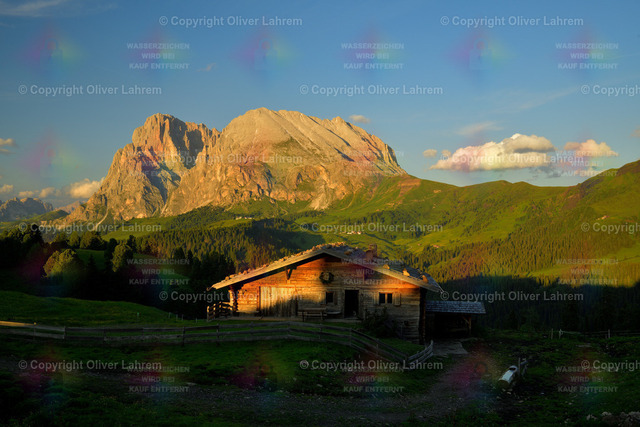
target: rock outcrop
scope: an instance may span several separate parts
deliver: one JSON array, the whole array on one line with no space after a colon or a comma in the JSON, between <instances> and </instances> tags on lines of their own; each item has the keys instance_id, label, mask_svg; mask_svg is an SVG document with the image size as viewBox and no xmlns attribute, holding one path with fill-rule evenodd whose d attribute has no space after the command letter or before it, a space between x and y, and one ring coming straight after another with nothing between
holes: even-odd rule
<instances>
[{"instance_id":1,"label":"rock outcrop","mask_svg":"<svg viewBox=\"0 0 640 427\"><path fill-rule=\"evenodd\" d=\"M100 188L87 202L68 217L69 221L133 218L176 215L207 205L228 207L238 203L264 198L282 202L307 202L310 209L321 209L355 191L376 181L376 177L402 174L406 173L398 164L393 150L378 138L338 117L331 120L323 120L292 111L273 111L260 107L232 120L221 132L199 124L184 122L170 115L158 114L152 116L132 134L132 142L116 153L109 171Z\"/></svg>"}]
</instances>

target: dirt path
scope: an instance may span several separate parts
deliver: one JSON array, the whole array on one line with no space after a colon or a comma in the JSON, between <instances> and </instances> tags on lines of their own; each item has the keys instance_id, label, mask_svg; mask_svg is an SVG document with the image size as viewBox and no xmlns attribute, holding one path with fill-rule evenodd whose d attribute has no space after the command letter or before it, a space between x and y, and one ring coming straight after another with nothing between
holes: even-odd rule
<instances>
[{"instance_id":1,"label":"dirt path","mask_svg":"<svg viewBox=\"0 0 640 427\"><path fill-rule=\"evenodd\" d=\"M440 341L434 342L433 353L434 356L464 355L469 354L462 345L461 341L457 340L442 340Z\"/></svg>"}]
</instances>

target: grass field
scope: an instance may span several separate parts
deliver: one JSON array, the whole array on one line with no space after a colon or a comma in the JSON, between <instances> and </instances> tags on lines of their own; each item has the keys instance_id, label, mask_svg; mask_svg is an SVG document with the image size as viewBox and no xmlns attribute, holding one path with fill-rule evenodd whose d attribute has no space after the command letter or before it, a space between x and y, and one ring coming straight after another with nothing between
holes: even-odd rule
<instances>
[{"instance_id":1,"label":"grass field","mask_svg":"<svg viewBox=\"0 0 640 427\"><path fill-rule=\"evenodd\" d=\"M128 425L141 422L163 425L179 425L330 424L368 425L373 424L450 425L546 425L569 424L601 425L603 413L621 414L640 410L640 361L640 337L600 339L579 336L550 339L542 332L488 330L463 343L468 355L431 358L429 367L412 371L394 370L369 364L371 359L346 346L298 341L279 341L174 345L160 344L108 346L101 344L37 341L4 337L0 352L0 399L9 409L0 414L0 423L19 425L62 425L73 424ZM197 326L195 321L177 320L173 314L135 303L35 296L4 289L0 293L0 320L63 326L107 326L122 325ZM496 384L501 374L520 357L526 357L531 361L526 375L512 390L504 391ZM126 367L136 363L155 363L173 369L169 373L154 368L151 373L132 372ZM395 338L385 338L384 342L411 354L421 347ZM344 367L348 364L368 364L362 373ZM81 251L81 258L92 254L99 263L99 252ZM55 369L41 367L40 363L61 364ZM616 369L594 369L611 363ZM22 369L21 360L36 364ZM223 322L246 323L250 321L232 319ZM99 363L102 368L88 368L89 363ZM580 371L586 362L592 369ZM76 369L64 368L75 362Z\"/></svg>"},{"instance_id":2,"label":"grass field","mask_svg":"<svg viewBox=\"0 0 640 427\"><path fill-rule=\"evenodd\" d=\"M60 425L73 424L128 425L141 422L164 425L322 424L344 424L397 423L448 425L456 424L515 425L600 424L602 412L618 413L640 410L640 379L633 363L640 353L640 338L589 339L576 337L550 340L543 333L490 330L485 335L463 343L469 355L431 358L431 367L410 371L380 369L354 350L339 345L292 341L175 345L156 344L118 347L7 338L0 347L0 398L10 410L3 412L0 422L16 425ZM177 321L160 310L124 302L105 302L36 297L10 291L0 291L1 319L57 325L122 325L127 324L192 325L192 321ZM520 357L529 357L529 369L521 382L507 393L496 386L500 375ZM326 362L368 364L364 372L313 367ZM160 364L165 370L154 369L146 373L126 368L135 363ZM597 370L596 364L615 363L618 370ZM595 368L585 372L571 372L585 363ZM392 388L394 392L378 392L377 386ZM587 415L598 416L594 421L587 422ZM20 361L26 361L29 365L23 370Z\"/></svg>"},{"instance_id":3,"label":"grass field","mask_svg":"<svg viewBox=\"0 0 640 427\"><path fill-rule=\"evenodd\" d=\"M621 363L637 352L640 341L636 338L593 340L589 343L573 339L549 340L539 335L493 331L491 336L465 345L471 353L467 356L431 359L441 365L436 368L413 371L376 373L374 369L360 375L338 370L302 369L301 362L367 362L352 350L339 346L284 341L228 344L197 344L186 346L155 345L147 347L86 347L78 345L7 340L0 351L0 361L10 368L0 376L0 388L3 400L16 403L8 414L26 424L36 423L55 412L58 425L74 422L105 424L131 424L142 421L167 425L172 424L236 422L242 424L298 424L301 420L314 424L305 405L336 409L327 419L343 424L353 417L353 407L368 408L359 414L360 423L375 422L392 415L409 423L455 424L530 425L585 424L587 415L635 411L640 400L640 380L634 372L624 371L571 374L557 370L579 366L583 360ZM523 381L508 393L494 385L505 368L514 362L515 354L531 354L531 365ZM49 370L37 369L15 370L21 360L52 363L58 362L83 364L81 368ZM130 373L125 367L135 363L155 363L177 372ZM399 389L399 393L351 392L352 388L365 384L389 386ZM161 392L145 390L150 385L174 387ZM110 368L88 368L97 361ZM581 391L580 387L597 387L590 392ZM210 400L231 399L223 405ZM477 376L479 365L484 369Z\"/></svg>"},{"instance_id":4,"label":"grass field","mask_svg":"<svg viewBox=\"0 0 640 427\"><path fill-rule=\"evenodd\" d=\"M132 376L121 366L131 363L159 363L163 366L177 367L184 371L170 375L154 373L153 386L158 381L178 387L223 387L237 393L262 387L262 382L271 380L269 393L293 393L301 395L345 396L343 385L349 383L352 373L339 370L301 369L301 361L361 361L357 352L345 346L292 341L222 344L164 345L107 347L55 342L32 342L22 339L6 339L0 351L0 366L9 367L0 376L1 399L15 403L13 410L2 415L30 424L39 424L53 412L60 414L57 422L63 424L70 422L109 424L143 422L185 424L195 422L211 423L222 417L228 420L238 416L237 408L213 412L204 409L205 418L200 414L186 415L181 393L154 393L152 399L129 388L133 383L136 387L148 385L143 375ZM172 325L195 325L194 321L178 321L159 310L125 302L105 302L58 298L43 298L10 291L0 291L0 312L4 313L1 319L55 325L114 325L137 324ZM63 369L14 371L19 360L84 363L85 368L71 371ZM411 388L420 387L421 381L395 373L397 382ZM390 344L400 345L405 350L415 350L418 346L395 339L389 339ZM85 367L92 360L115 368L93 370ZM292 423L296 418L288 415L278 418L284 423ZM269 372L266 380L260 376L265 369ZM436 371L424 371L425 376L434 375ZM157 399L169 404L161 407ZM228 320L233 322L247 323L240 320ZM250 417L238 421L249 422Z\"/></svg>"}]
</instances>

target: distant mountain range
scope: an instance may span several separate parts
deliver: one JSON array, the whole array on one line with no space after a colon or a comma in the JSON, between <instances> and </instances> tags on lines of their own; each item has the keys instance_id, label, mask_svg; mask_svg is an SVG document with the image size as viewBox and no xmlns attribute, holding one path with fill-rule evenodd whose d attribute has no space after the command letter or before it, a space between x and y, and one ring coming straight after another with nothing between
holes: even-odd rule
<instances>
[{"instance_id":1,"label":"distant mountain range","mask_svg":"<svg viewBox=\"0 0 640 427\"><path fill-rule=\"evenodd\" d=\"M53 210L53 206L49 203L44 202L38 199L30 198L24 198L22 199L14 198L2 203L0 200L0 221L13 221L30 218L35 216L44 214Z\"/></svg>"}]
</instances>

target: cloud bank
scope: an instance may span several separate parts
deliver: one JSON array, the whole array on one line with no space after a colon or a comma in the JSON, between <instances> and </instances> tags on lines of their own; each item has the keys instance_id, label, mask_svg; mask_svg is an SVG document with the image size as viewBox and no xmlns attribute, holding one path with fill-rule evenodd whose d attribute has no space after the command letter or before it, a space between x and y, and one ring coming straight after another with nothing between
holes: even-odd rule
<instances>
[{"instance_id":1,"label":"cloud bank","mask_svg":"<svg viewBox=\"0 0 640 427\"><path fill-rule=\"evenodd\" d=\"M490 171L528 168L545 166L549 161L548 153L556 150L548 139L534 135L527 135L516 134L497 143L492 141L478 146L469 146L458 149L449 156L445 156L447 150L443 150L443 158L430 168L434 169L464 171Z\"/></svg>"},{"instance_id":2,"label":"cloud bank","mask_svg":"<svg viewBox=\"0 0 640 427\"><path fill-rule=\"evenodd\" d=\"M586 157L617 157L619 154L615 152L605 142L597 143L594 139L590 139L582 143L576 142L567 142L565 145L564 150L569 151L575 151L575 156Z\"/></svg>"},{"instance_id":3,"label":"cloud bank","mask_svg":"<svg viewBox=\"0 0 640 427\"><path fill-rule=\"evenodd\" d=\"M88 198L96 192L99 188L101 184L101 181L91 181L85 178L84 180L71 184L69 190L69 195L74 198L79 199L83 199Z\"/></svg>"}]
</instances>

